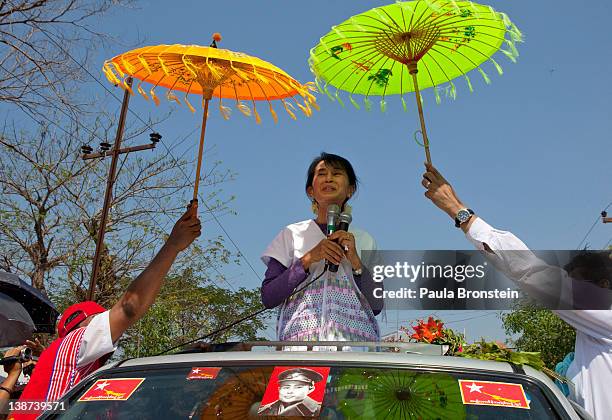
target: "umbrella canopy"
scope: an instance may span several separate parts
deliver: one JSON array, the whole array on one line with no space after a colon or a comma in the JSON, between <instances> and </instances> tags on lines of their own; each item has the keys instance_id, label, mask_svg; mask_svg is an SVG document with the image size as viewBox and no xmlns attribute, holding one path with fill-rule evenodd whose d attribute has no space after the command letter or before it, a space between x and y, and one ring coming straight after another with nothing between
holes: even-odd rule
<instances>
[{"instance_id":1,"label":"umbrella canopy","mask_svg":"<svg viewBox=\"0 0 612 420\"><path fill-rule=\"evenodd\" d=\"M386 95L402 95L409 92L415 92L425 146L428 154L428 143L419 89L433 87L439 103L441 86L451 98L456 96L456 88L453 79L463 77L469 90L474 90L468 72L476 69L488 84L491 80L481 65L489 61L501 75L503 69L492 56L499 51L515 63L518 54L515 43L522 41L521 33L505 14L497 12L493 8L468 1L434 0L416 0L396 3L376 8L355 16L336 26L311 50L309 62L319 88L332 99L342 104L339 90L348 91L350 102L357 108L361 107L353 97L354 93L363 95L364 106L368 109L373 106L369 96L380 96L380 109L386 110ZM407 109L406 100L401 96L403 107ZM330 92L329 85L336 87L335 93Z\"/></svg>"},{"instance_id":2,"label":"umbrella canopy","mask_svg":"<svg viewBox=\"0 0 612 420\"><path fill-rule=\"evenodd\" d=\"M55 324L59 313L51 301L38 290L33 287L22 280L17 275L0 271L0 292L12 298L21 304L31 317L37 331L51 334L55 332Z\"/></svg>"},{"instance_id":3,"label":"umbrella canopy","mask_svg":"<svg viewBox=\"0 0 612 420\"><path fill-rule=\"evenodd\" d=\"M224 119L229 120L231 109L223 99L230 100L246 116L253 116L258 124L262 121L256 103L263 100L276 123L278 118L272 103L278 100L291 118L296 119L296 113L299 108L306 117L312 115L312 107L317 108L315 99L310 91L315 89L312 85L300 83L279 68L259 58L242 53L218 48L216 43L222 39L219 34L214 34L212 43L209 47L194 45L162 45L145 47L126 52L106 61L103 67L103 71L109 81L133 93L128 78L134 77L140 80L136 90L147 100L151 97L155 103L160 104L155 90L159 85L168 88L166 98L181 104L181 99L174 93L178 91L184 92L183 100L188 108L195 113L195 109L188 98L189 94L201 95L204 110L193 199L197 199L200 172L205 130L208 114L209 102L213 96L219 98L219 109ZM148 95L141 85L145 82L152 85Z\"/></svg>"},{"instance_id":4,"label":"umbrella canopy","mask_svg":"<svg viewBox=\"0 0 612 420\"><path fill-rule=\"evenodd\" d=\"M348 418L420 419L465 419L465 408L462 402L458 381L449 374L441 373L424 373L399 370L382 372L354 368L346 370L339 381L338 388L351 390L357 384L365 389L362 395L354 391L345 392L343 396L339 397L338 408Z\"/></svg>"},{"instance_id":5,"label":"umbrella canopy","mask_svg":"<svg viewBox=\"0 0 612 420\"><path fill-rule=\"evenodd\" d=\"M24 307L19 302L0 292L0 347L10 347L24 344L26 340L31 339L35 327L34 322Z\"/></svg>"},{"instance_id":6,"label":"umbrella canopy","mask_svg":"<svg viewBox=\"0 0 612 420\"><path fill-rule=\"evenodd\" d=\"M230 378L208 399L200 417L202 419L239 419L256 418L261 419L266 417L257 416L257 409L266 389L270 372L270 369L266 369L256 368L256 369L234 372L230 369L234 376Z\"/></svg>"}]
</instances>

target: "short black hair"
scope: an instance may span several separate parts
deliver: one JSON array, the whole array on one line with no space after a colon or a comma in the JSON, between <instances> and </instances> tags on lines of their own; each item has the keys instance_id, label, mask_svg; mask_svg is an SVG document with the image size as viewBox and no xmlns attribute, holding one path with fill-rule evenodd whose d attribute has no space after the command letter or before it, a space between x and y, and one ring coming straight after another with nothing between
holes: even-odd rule
<instances>
[{"instance_id":1,"label":"short black hair","mask_svg":"<svg viewBox=\"0 0 612 420\"><path fill-rule=\"evenodd\" d=\"M564 266L564 270L569 274L574 270L579 269L583 271L587 278L586 280L600 286L604 280L612 281L612 261L609 256L609 253L604 251L592 251L584 250L574 256L570 262Z\"/></svg>"},{"instance_id":2,"label":"short black hair","mask_svg":"<svg viewBox=\"0 0 612 420\"><path fill-rule=\"evenodd\" d=\"M314 178L316 166L322 161L334 168L342 169L346 172L350 186L352 186L356 192L359 182L351 164L348 160L338 155L322 152L321 154L313 159L307 171L307 178L305 188L307 195L308 193L308 188L312 186Z\"/></svg>"}]
</instances>

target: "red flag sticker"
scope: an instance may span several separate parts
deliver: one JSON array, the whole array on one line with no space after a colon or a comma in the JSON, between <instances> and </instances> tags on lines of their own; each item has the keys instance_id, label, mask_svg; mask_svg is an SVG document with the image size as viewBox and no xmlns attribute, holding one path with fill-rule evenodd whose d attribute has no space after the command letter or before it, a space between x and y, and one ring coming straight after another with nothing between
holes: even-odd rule
<instances>
[{"instance_id":1,"label":"red flag sticker","mask_svg":"<svg viewBox=\"0 0 612 420\"><path fill-rule=\"evenodd\" d=\"M459 380L460 389L463 403L465 404L478 405L497 406L515 408L529 409L529 403L521 384L497 382L481 381Z\"/></svg>"},{"instance_id":2,"label":"red flag sticker","mask_svg":"<svg viewBox=\"0 0 612 420\"><path fill-rule=\"evenodd\" d=\"M96 381L77 401L89 401L112 400L127 401L146 378L116 378L114 379L101 379Z\"/></svg>"},{"instance_id":3,"label":"red flag sticker","mask_svg":"<svg viewBox=\"0 0 612 420\"><path fill-rule=\"evenodd\" d=\"M187 377L188 380L198 379L201 380L206 380L215 379L218 375L222 368L216 367L193 367Z\"/></svg>"}]
</instances>

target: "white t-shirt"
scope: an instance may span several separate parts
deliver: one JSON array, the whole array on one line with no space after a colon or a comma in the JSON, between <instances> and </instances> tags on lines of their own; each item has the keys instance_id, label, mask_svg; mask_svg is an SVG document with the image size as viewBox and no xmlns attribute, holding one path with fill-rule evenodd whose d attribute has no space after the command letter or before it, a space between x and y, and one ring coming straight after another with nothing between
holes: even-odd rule
<instances>
[{"instance_id":1,"label":"white t-shirt","mask_svg":"<svg viewBox=\"0 0 612 420\"><path fill-rule=\"evenodd\" d=\"M566 375L575 384L569 397L579 404L597 420L609 419L612 415L612 394L609 389L612 385L612 310L558 310L554 313L576 329L575 355L574 360L569 367ZM477 217L466 234L467 238L480 250L484 250L483 242L493 251L516 250L524 252L501 252L494 254L485 251L485 256L501 271L513 280L520 283L535 282L538 278L547 279L552 276L537 276L545 270L561 270L560 268L550 266L530 253L526 245L518 238L510 232L495 229ZM566 273L563 273L562 282L558 296L562 302L567 300L571 294L571 282Z\"/></svg>"},{"instance_id":2,"label":"white t-shirt","mask_svg":"<svg viewBox=\"0 0 612 420\"><path fill-rule=\"evenodd\" d=\"M77 367L82 367L87 365L107 354L115 351L116 347L112 341L110 326L110 311L106 311L95 316L87 326L82 338L77 361Z\"/></svg>"}]
</instances>

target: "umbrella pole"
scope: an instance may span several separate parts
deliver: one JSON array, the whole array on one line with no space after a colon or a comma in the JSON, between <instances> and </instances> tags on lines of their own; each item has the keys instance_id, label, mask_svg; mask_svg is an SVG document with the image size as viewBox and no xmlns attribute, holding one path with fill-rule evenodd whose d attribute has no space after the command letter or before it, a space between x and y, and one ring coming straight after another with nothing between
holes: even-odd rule
<instances>
[{"instance_id":1,"label":"umbrella pole","mask_svg":"<svg viewBox=\"0 0 612 420\"><path fill-rule=\"evenodd\" d=\"M204 140L206 128L208 111L210 98L205 98L204 110L203 115L201 132L200 139L198 157L196 172L196 176L193 197L193 201L196 201L198 197L198 193L200 177L201 170Z\"/></svg>"},{"instance_id":2,"label":"umbrella pole","mask_svg":"<svg viewBox=\"0 0 612 420\"><path fill-rule=\"evenodd\" d=\"M427 163L431 165L431 159L429 146L429 142L426 130L425 122L420 92L418 85L417 76L418 71L416 62L408 64L408 68L413 79L414 89L415 87L415 93L419 116L420 120L421 130L423 137Z\"/></svg>"}]
</instances>

